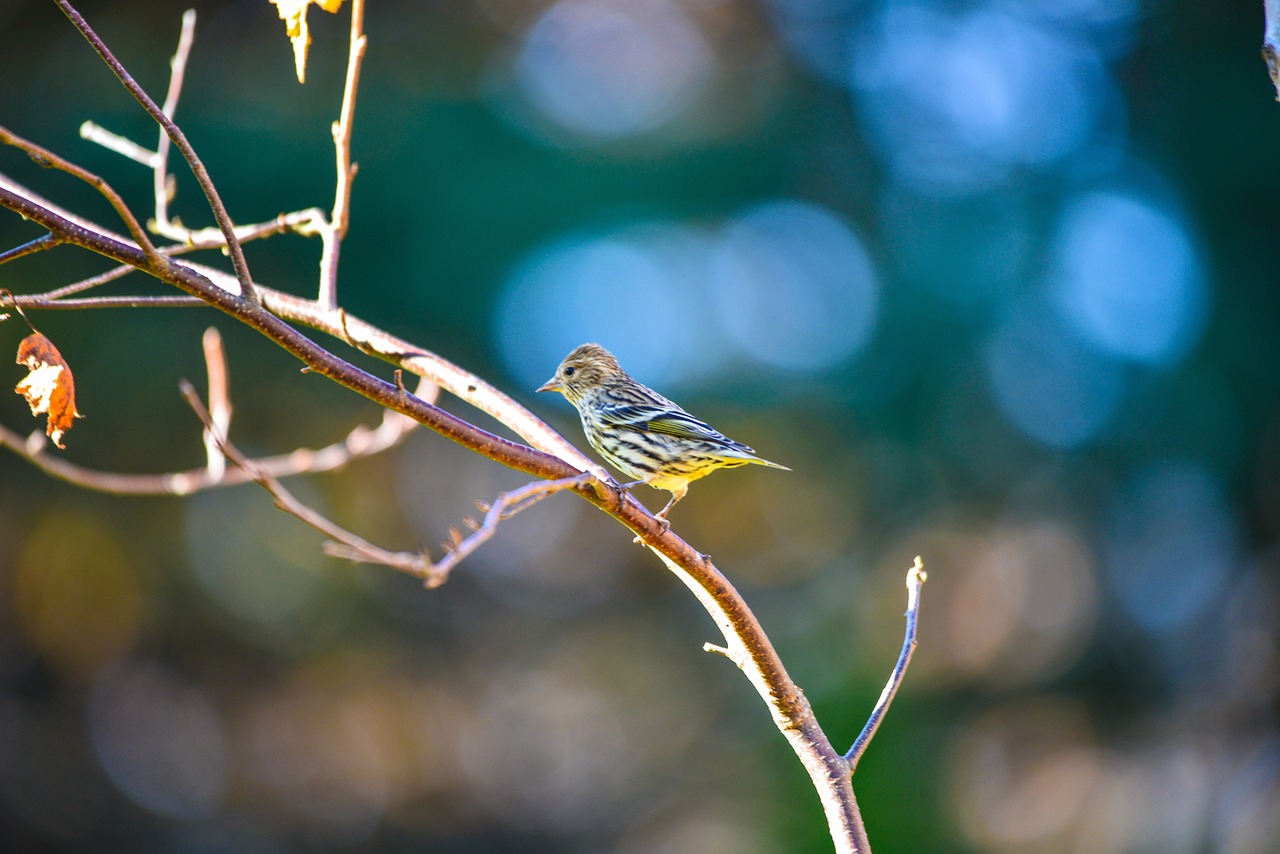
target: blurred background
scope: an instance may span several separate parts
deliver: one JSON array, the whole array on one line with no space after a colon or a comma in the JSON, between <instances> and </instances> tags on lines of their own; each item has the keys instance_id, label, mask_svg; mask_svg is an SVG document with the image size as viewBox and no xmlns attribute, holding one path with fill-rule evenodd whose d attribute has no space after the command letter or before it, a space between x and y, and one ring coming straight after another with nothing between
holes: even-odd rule
<instances>
[{"instance_id":1,"label":"blurred background","mask_svg":"<svg viewBox=\"0 0 1280 854\"><path fill-rule=\"evenodd\" d=\"M1280 109L1260 58L1263 4L1121 0L476 0L372 3L353 151L360 165L339 290L345 308L489 378L585 448L576 416L563 399L531 393L575 344L599 340L637 377L794 472L735 470L700 481L673 514L674 527L740 586L841 751L858 733L899 650L907 567L921 553L928 569L916 664L855 779L873 847L884 852L1272 852L1280 850L1280 577ZM753 691L731 664L700 649L717 631L683 587L611 520L564 494L518 516L435 592L384 569L323 558L319 538L250 485L177 499L106 497L53 480L9 453L0 454L0 846L9 851L278 852L829 852L816 794ZM255 455L326 444L380 414L212 310L31 312L75 369L82 419L67 438L66 459L106 471L155 472L201 464L199 426L176 392L182 376L203 383L199 333L213 323L228 341L237 444ZM349 17L313 11L307 85L298 85L281 21L266 0L202 3L179 118L240 223L333 201L331 124L339 103ZM52 3L11 1L0 8L0 123L107 177L141 215L150 212L150 172L77 136L86 118L152 146L157 132ZM390 548L433 548L473 505L525 479L423 430L395 451L290 486L338 522ZM85 2L79 7L144 87L162 97L185 3ZM314 294L319 243L287 235L248 248L257 280L294 293ZM0 268L0 288L44 292L109 266L65 247ZM55 201L119 228L93 192L4 149L0 170ZM178 159L177 214L192 227L212 221ZM0 423L40 431L19 396L3 394ZM41 232L3 212L0 248L16 246ZM0 349L12 352L27 329L15 318L0 326ZM103 292L163 293L136 276ZM455 400L449 409L500 429ZM652 508L668 496L638 489Z\"/></svg>"}]
</instances>

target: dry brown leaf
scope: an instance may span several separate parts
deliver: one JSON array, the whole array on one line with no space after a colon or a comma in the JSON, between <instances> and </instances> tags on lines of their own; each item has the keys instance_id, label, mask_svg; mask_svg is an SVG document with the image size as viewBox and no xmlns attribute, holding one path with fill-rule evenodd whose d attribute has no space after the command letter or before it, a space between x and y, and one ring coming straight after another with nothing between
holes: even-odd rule
<instances>
[{"instance_id":1,"label":"dry brown leaf","mask_svg":"<svg viewBox=\"0 0 1280 854\"><path fill-rule=\"evenodd\" d=\"M300 83L305 83L305 69L308 49L311 41L306 20L307 8L313 3L328 12L336 13L344 0L269 0L276 6L280 18L285 21L287 34L293 46L296 72Z\"/></svg>"},{"instance_id":2,"label":"dry brown leaf","mask_svg":"<svg viewBox=\"0 0 1280 854\"><path fill-rule=\"evenodd\" d=\"M74 382L71 370L53 343L41 333L33 333L22 340L18 348L16 362L29 370L29 374L15 388L15 392L24 395L33 415L47 414L47 434L58 448L63 448L62 437L73 425L74 419L82 416L76 411L74 397Z\"/></svg>"}]
</instances>

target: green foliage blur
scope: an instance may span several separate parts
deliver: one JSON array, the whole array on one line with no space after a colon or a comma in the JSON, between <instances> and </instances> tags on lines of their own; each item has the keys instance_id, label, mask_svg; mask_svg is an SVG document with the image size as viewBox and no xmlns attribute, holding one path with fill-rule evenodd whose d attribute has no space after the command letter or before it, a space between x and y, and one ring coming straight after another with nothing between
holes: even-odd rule
<instances>
[{"instance_id":1,"label":"green foliage blur","mask_svg":"<svg viewBox=\"0 0 1280 854\"><path fill-rule=\"evenodd\" d=\"M716 561L751 604L839 750L857 736L899 651L906 570L918 553L928 567L917 658L854 783L877 852L1276 852L1280 843L1280 197L1280 109L1259 56L1261 4L881 0L372 2L352 154L359 164L338 292L345 309L489 379L586 448L570 407L532 392L574 344L598 339L640 379L792 471L733 470L699 481L672 514L673 528ZM0 452L0 848L7 851L787 852L831 851L817 797L753 690L726 660L699 651L717 632L686 590L608 518L561 494L515 518L434 592L388 570L325 559L319 538L250 485L177 498L103 496L57 480ZM381 414L211 309L29 312L74 368L81 413L62 457L99 471L160 472L202 465L200 426L176 393L182 377L204 386L200 333L216 325L229 349L236 444L255 456L326 445ZM333 201L333 147L350 17L312 10L307 84L298 85L282 24L267 0L202 1L178 117L238 223ZM151 209L151 172L78 136L86 119L150 147L157 131L52 3L0 5L0 124L106 177L143 219ZM388 548L437 550L451 525L523 478L422 430L398 449L289 486L338 523ZM77 6L134 76L159 101L185 4L93 1ZM299 295L315 293L319 243L289 234L246 248L256 280ZM66 246L0 266L0 289L40 293L109 268L102 260ZM94 191L0 149L0 174L112 229L123 230ZM212 221L177 154L175 213L192 228ZM0 423L21 433L42 430L18 395L2 396ZM0 251L41 236L38 228L0 211ZM12 352L28 329L16 316L0 324L0 351ZM135 274L102 293L166 293ZM486 417L448 399L448 409L498 431ZM321 341L384 377L389 368ZM667 494L636 490L656 510Z\"/></svg>"}]
</instances>

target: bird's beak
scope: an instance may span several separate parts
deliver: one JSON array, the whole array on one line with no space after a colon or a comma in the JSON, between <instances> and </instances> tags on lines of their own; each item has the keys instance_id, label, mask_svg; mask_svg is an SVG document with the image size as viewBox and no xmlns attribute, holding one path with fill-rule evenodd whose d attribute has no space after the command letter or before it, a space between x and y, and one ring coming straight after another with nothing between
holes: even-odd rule
<instances>
[{"instance_id":1,"label":"bird's beak","mask_svg":"<svg viewBox=\"0 0 1280 854\"><path fill-rule=\"evenodd\" d=\"M562 392L563 388L559 381L554 377L553 377L536 390L538 392Z\"/></svg>"}]
</instances>

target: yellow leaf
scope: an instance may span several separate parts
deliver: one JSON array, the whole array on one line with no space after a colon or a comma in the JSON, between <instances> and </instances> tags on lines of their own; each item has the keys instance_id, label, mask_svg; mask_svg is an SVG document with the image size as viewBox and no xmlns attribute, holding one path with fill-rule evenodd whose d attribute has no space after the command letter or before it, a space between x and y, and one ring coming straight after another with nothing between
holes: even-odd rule
<instances>
[{"instance_id":1,"label":"yellow leaf","mask_svg":"<svg viewBox=\"0 0 1280 854\"><path fill-rule=\"evenodd\" d=\"M286 32L293 46L296 73L300 83L305 83L305 69L308 49L311 41L306 20L307 7L314 3L329 13L336 13L344 0L270 0L277 8L279 16L286 24Z\"/></svg>"}]
</instances>

